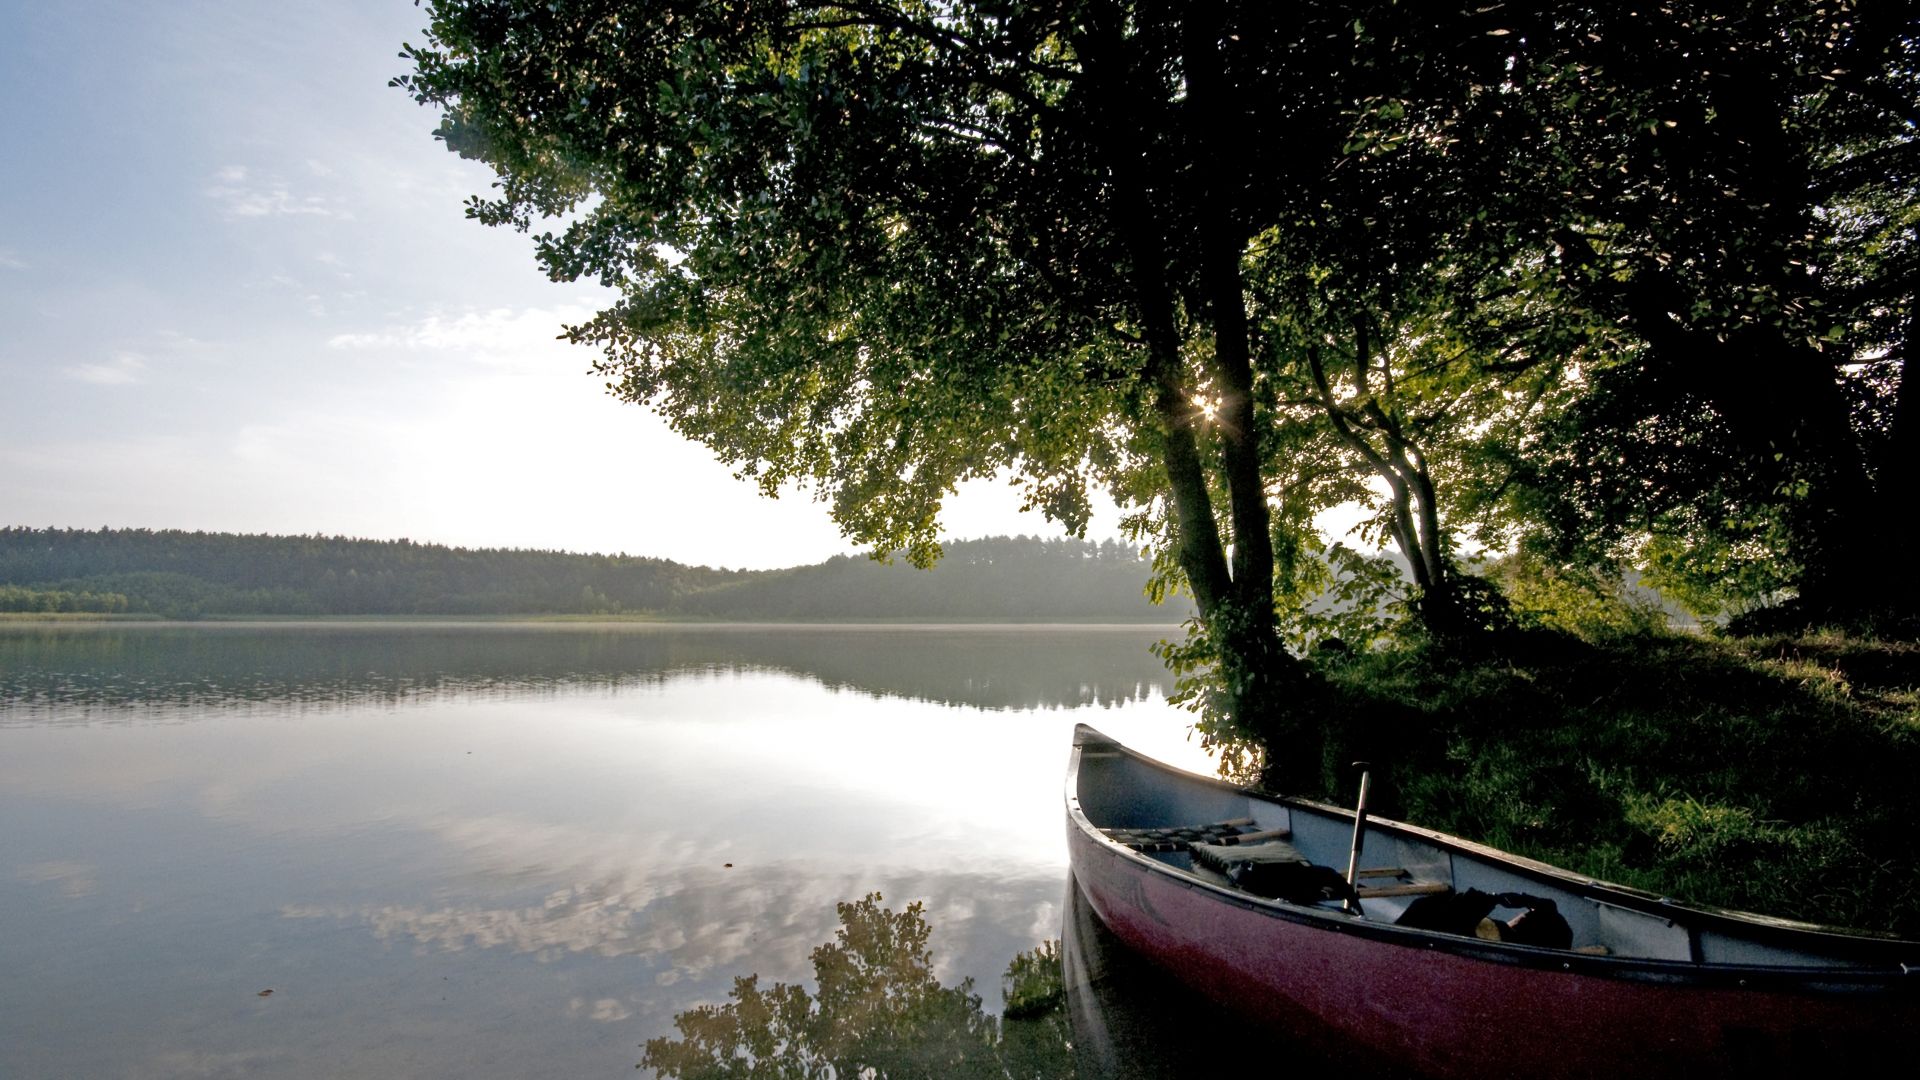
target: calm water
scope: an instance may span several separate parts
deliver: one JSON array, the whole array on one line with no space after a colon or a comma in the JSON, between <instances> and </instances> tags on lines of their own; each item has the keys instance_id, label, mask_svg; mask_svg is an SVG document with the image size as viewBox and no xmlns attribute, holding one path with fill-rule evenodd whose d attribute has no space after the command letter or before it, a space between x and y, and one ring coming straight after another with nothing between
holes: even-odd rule
<instances>
[{"instance_id":1,"label":"calm water","mask_svg":"<svg viewBox=\"0 0 1920 1080\"><path fill-rule=\"evenodd\" d=\"M1000 975L1013 955L1061 933L1067 872L1060 788L1072 724L1084 720L1160 756L1205 771L1182 714L1162 702L1164 672L1146 648L1163 629L275 625L32 627L0 625L0 1071L7 1077L624 1076L683 1009L724 1000L736 976L810 983L810 952L834 937L837 904L879 891L889 907L923 901L936 974L947 985L972 977L988 1012L998 1012Z\"/></svg>"}]
</instances>

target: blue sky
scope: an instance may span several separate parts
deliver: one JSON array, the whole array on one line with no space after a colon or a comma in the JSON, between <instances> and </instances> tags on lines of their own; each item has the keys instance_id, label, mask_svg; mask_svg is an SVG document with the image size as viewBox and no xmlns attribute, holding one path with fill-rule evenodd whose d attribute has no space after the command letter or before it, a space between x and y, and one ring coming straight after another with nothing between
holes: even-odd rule
<instances>
[{"instance_id":1,"label":"blue sky","mask_svg":"<svg viewBox=\"0 0 1920 1080\"><path fill-rule=\"evenodd\" d=\"M852 550L807 492L767 501L644 409L610 401L587 371L592 353L553 341L560 327L602 301L597 289L552 284L538 273L525 237L465 221L462 199L485 189L491 174L446 152L430 135L436 118L386 82L407 68L397 51L426 21L409 0L138 2L0 0L0 472L0 525L117 526L393 537L458 544L630 552L723 566L789 566ZM949 505L949 533L1059 533L1001 485L970 485Z\"/></svg>"}]
</instances>

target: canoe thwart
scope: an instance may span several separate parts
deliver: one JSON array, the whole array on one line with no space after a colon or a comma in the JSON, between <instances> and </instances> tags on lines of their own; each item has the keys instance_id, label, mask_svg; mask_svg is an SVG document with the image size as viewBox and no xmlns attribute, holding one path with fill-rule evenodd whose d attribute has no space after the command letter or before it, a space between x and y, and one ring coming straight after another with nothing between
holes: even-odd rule
<instances>
[{"instance_id":1,"label":"canoe thwart","mask_svg":"<svg viewBox=\"0 0 1920 1080\"><path fill-rule=\"evenodd\" d=\"M1451 886L1442 882L1409 882L1405 883L1374 886L1359 886L1354 890L1361 899L1426 895L1435 895L1451 891Z\"/></svg>"}]
</instances>

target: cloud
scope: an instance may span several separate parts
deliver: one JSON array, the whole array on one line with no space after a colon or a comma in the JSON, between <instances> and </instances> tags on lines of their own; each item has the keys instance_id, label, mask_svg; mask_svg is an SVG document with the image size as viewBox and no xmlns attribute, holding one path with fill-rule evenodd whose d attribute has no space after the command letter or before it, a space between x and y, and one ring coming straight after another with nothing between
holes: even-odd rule
<instances>
[{"instance_id":1,"label":"cloud","mask_svg":"<svg viewBox=\"0 0 1920 1080\"><path fill-rule=\"evenodd\" d=\"M391 326L368 332L338 334L328 340L328 347L341 350L394 350L461 353L491 368L516 367L535 355L578 362L586 353L558 339L564 326L591 318L592 310L585 305L569 305L547 308L472 310L452 316L435 313L409 324Z\"/></svg>"},{"instance_id":2,"label":"cloud","mask_svg":"<svg viewBox=\"0 0 1920 1080\"><path fill-rule=\"evenodd\" d=\"M569 1003L568 1014L577 1016L584 1014L594 1021L605 1022L616 1022L628 1019L634 1014L617 998L598 998L590 1004L584 997L573 997Z\"/></svg>"},{"instance_id":3,"label":"cloud","mask_svg":"<svg viewBox=\"0 0 1920 1080\"><path fill-rule=\"evenodd\" d=\"M70 376L79 380L97 385L108 386L125 385L142 382L147 365L146 358L140 354L126 351L115 352L109 361L102 363L82 364L66 369Z\"/></svg>"},{"instance_id":4,"label":"cloud","mask_svg":"<svg viewBox=\"0 0 1920 1080\"><path fill-rule=\"evenodd\" d=\"M213 182L204 193L219 206L223 215L231 220L283 216L309 216L350 219L353 215L324 196L296 195L283 180L254 177L246 167L229 165L216 171Z\"/></svg>"},{"instance_id":5,"label":"cloud","mask_svg":"<svg viewBox=\"0 0 1920 1080\"><path fill-rule=\"evenodd\" d=\"M15 250L11 248L0 248L0 268L18 270L25 270L30 268L28 263L18 256Z\"/></svg>"}]
</instances>

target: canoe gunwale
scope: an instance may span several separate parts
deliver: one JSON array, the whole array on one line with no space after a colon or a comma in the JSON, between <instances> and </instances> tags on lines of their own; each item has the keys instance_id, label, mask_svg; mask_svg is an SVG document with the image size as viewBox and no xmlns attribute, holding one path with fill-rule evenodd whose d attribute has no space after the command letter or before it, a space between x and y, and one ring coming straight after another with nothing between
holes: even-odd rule
<instances>
[{"instance_id":1,"label":"canoe gunwale","mask_svg":"<svg viewBox=\"0 0 1920 1080\"><path fill-rule=\"evenodd\" d=\"M1836 951L1856 954L1863 965L1754 965L1591 954L1475 938L1372 921L1338 910L1265 898L1216 883L1133 850L1105 836L1084 812L1078 794L1083 751L1118 752L1177 783L1195 783L1302 811L1353 821L1352 810L1310 800L1283 796L1175 768L1141 754L1082 723L1076 727L1065 792L1069 823L1096 852L1126 861L1133 869L1206 894L1210 899L1268 917L1412 949L1442 952L1480 961L1634 981L1820 993L1920 993L1920 944L1894 935L1793 921L1715 907L1682 905L1647 892L1594 879L1430 829L1368 815L1368 830L1396 834L1475 859L1583 898L1788 949ZM1078 879L1083 847L1069 844Z\"/></svg>"}]
</instances>

